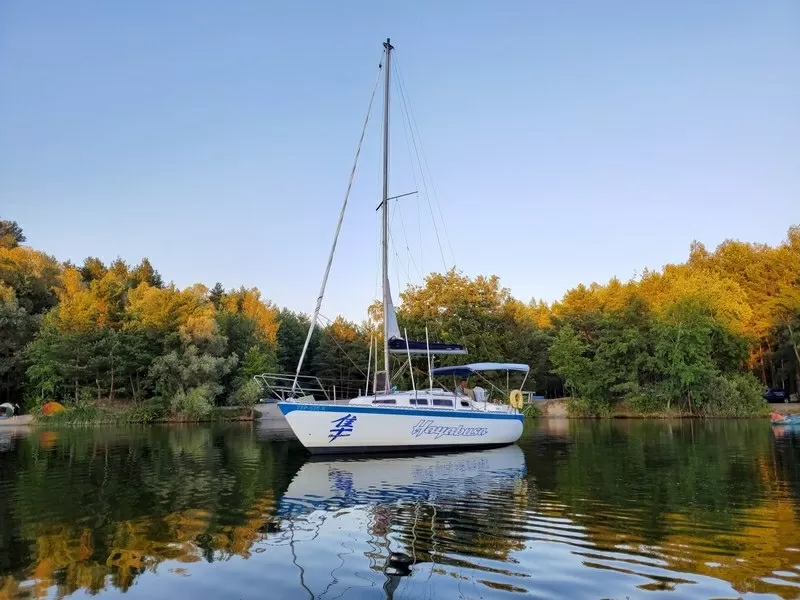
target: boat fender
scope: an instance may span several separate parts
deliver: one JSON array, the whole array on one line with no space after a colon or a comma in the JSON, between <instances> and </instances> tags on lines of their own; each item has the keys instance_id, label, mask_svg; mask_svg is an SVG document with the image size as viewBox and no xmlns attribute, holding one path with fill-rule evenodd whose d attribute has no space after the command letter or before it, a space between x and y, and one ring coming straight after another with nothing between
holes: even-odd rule
<instances>
[{"instance_id":1,"label":"boat fender","mask_svg":"<svg viewBox=\"0 0 800 600\"><path fill-rule=\"evenodd\" d=\"M510 391L509 398L509 404L514 408L518 410L522 410L524 402L522 392L517 389Z\"/></svg>"}]
</instances>

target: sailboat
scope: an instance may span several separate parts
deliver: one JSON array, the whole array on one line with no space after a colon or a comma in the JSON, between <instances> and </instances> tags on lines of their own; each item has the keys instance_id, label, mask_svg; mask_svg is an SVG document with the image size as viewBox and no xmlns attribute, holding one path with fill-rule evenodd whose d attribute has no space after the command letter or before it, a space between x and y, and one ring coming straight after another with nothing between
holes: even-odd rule
<instances>
[{"instance_id":1,"label":"sailboat","mask_svg":"<svg viewBox=\"0 0 800 600\"><path fill-rule=\"evenodd\" d=\"M467 377L485 371L519 372L524 374L523 385L529 371L528 365L511 363L477 363L429 369L429 386L418 390L411 371L412 390L399 390L391 384L390 355L404 355L410 368L412 355L427 355L429 366L433 355L467 355L465 346L440 342L422 341L410 340L401 334L391 296L388 262L389 225L388 163L390 68L393 46L388 38L384 44L384 101L382 209L382 284L384 369L375 373L372 393L347 400L343 403L319 401L302 390L300 373L320 308L347 202L346 195L317 303L289 396L278 402L278 406L296 436L310 453L318 454L486 448L513 444L520 438L523 429L522 394L518 388L510 392L507 403L460 395L457 388L450 390L433 386L433 376Z\"/></svg>"}]
</instances>

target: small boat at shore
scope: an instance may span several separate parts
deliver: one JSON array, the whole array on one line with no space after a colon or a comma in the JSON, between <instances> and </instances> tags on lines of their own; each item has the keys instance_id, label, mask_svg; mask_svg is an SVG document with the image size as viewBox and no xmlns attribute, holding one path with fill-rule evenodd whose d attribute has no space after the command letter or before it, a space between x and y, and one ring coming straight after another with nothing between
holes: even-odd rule
<instances>
[{"instance_id":1,"label":"small boat at shore","mask_svg":"<svg viewBox=\"0 0 800 600\"><path fill-rule=\"evenodd\" d=\"M793 425L800 426L800 414L783 415L773 411L770 415L772 425L777 426L784 426Z\"/></svg>"},{"instance_id":2,"label":"small boat at shore","mask_svg":"<svg viewBox=\"0 0 800 600\"><path fill-rule=\"evenodd\" d=\"M513 444L520 438L523 428L523 399L521 391L529 371L528 365L509 363L479 363L435 368L431 368L433 356L467 354L465 347L455 344L429 341L427 332L424 341L411 340L400 331L389 285L388 251L389 241L389 203L393 198L388 196L388 154L389 92L392 46L388 38L384 44L384 76L383 180L381 248L382 252L383 370L374 372L373 391L341 403L321 401L300 388L301 369L319 312L347 202L345 197L315 310L288 397L277 403L294 433L307 450L316 454L487 448ZM450 390L434 386L434 376L468 377L486 371L504 371L508 373L524 373L522 382L517 389L492 395L494 402L481 395L464 394L457 386ZM398 355L405 360L401 370L409 369L412 389L400 390L393 384L390 363L390 355ZM423 354L428 360L428 386L418 386L414 379L412 358Z\"/></svg>"}]
</instances>

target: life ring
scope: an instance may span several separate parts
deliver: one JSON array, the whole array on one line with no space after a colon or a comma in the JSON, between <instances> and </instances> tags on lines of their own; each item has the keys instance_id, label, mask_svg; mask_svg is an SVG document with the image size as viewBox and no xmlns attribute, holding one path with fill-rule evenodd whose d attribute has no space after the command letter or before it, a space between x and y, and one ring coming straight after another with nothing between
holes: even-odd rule
<instances>
[{"instance_id":1,"label":"life ring","mask_svg":"<svg viewBox=\"0 0 800 600\"><path fill-rule=\"evenodd\" d=\"M509 397L509 402L510 406L518 410L522 410L524 403L524 399L522 393L519 389L515 389L510 392Z\"/></svg>"}]
</instances>

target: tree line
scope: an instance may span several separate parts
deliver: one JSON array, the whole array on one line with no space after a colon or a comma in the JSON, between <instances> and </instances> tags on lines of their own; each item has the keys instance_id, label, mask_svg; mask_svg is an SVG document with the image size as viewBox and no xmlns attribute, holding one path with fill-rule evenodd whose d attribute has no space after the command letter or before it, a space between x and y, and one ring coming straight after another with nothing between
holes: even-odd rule
<instances>
[{"instance_id":1,"label":"tree line","mask_svg":"<svg viewBox=\"0 0 800 600\"><path fill-rule=\"evenodd\" d=\"M548 397L573 396L570 407L576 414L597 415L609 413L620 401L641 412L678 411L699 414L751 414L763 408L762 388L779 387L793 393L800 385L800 227L790 227L783 243L773 246L728 240L711 252L695 241L685 263L666 266L624 282L614 278L606 284L578 285L557 302L519 301L493 276L468 277L456 271L430 274L421 285L407 287L401 294L397 320L413 339L430 339L467 345L472 360L522 362L532 367L526 388ZM116 403L147 410L204 415L217 405L251 405L262 392L252 376L266 372L294 373L308 329L308 316L267 302L257 289L196 285L183 289L167 284L146 258L133 267L118 259L107 265L91 256L78 267L26 246L24 233L16 222L0 221L0 400L24 402L30 409L52 399L69 404ZM380 304L373 304L364 323L353 323L339 317L315 330L302 373L316 376L343 396L364 391L371 343L380 333ZM423 381L427 363L423 357L416 381Z\"/></svg>"}]
</instances>

